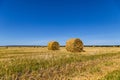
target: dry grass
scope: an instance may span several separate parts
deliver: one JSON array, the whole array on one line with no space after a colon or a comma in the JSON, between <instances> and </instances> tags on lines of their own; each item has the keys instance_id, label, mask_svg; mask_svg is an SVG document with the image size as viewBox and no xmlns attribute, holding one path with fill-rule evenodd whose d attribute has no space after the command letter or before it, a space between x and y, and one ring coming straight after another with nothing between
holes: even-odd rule
<instances>
[{"instance_id":1,"label":"dry grass","mask_svg":"<svg viewBox=\"0 0 120 80\"><path fill-rule=\"evenodd\" d=\"M67 50L63 47L58 51L52 51L47 49L47 47L35 47L37 48L31 47L10 47L6 48L0 47L0 79L3 80L16 80L14 79L23 80L69 80L67 79L74 80L96 80L101 79L109 73L109 75L112 71L119 70L120 68L120 64L119 66L120 60L120 48L118 47L86 47L83 49L87 52L79 52L75 53L71 52L67 52Z\"/></svg>"}]
</instances>

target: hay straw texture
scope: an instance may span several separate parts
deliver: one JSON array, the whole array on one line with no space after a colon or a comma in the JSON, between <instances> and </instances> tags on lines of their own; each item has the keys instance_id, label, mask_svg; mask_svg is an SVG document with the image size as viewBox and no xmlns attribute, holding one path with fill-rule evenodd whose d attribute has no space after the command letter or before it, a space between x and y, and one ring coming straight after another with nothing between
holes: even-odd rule
<instances>
[{"instance_id":1,"label":"hay straw texture","mask_svg":"<svg viewBox=\"0 0 120 80\"><path fill-rule=\"evenodd\" d=\"M59 50L60 46L58 42L54 41L52 41L48 43L48 50Z\"/></svg>"},{"instance_id":2,"label":"hay straw texture","mask_svg":"<svg viewBox=\"0 0 120 80\"><path fill-rule=\"evenodd\" d=\"M79 52L83 51L83 46L84 48L83 42L78 38L74 38L69 40L66 42L66 50L72 52Z\"/></svg>"}]
</instances>

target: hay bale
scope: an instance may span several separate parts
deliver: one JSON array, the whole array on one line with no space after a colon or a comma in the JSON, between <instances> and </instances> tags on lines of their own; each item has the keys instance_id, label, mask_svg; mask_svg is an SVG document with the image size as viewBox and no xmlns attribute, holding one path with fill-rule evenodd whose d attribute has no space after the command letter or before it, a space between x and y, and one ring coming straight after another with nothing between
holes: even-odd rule
<instances>
[{"instance_id":1,"label":"hay bale","mask_svg":"<svg viewBox=\"0 0 120 80\"><path fill-rule=\"evenodd\" d=\"M80 52L84 51L83 48L84 47L83 43L80 39L76 38L75 38L68 40L66 43L66 50L72 52Z\"/></svg>"},{"instance_id":2,"label":"hay bale","mask_svg":"<svg viewBox=\"0 0 120 80\"><path fill-rule=\"evenodd\" d=\"M48 43L48 50L59 50L60 46L58 42L54 41L52 41Z\"/></svg>"}]
</instances>

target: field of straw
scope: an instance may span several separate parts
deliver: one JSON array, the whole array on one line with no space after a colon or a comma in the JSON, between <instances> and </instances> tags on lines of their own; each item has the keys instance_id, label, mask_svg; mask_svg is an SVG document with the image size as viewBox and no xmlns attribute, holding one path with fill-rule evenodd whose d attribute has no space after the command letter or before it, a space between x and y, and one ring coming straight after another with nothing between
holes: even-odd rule
<instances>
[{"instance_id":1,"label":"field of straw","mask_svg":"<svg viewBox=\"0 0 120 80\"><path fill-rule=\"evenodd\" d=\"M86 47L84 48L85 52L80 52L74 53L76 52L70 52L66 51L65 47L61 47L60 50L53 51L48 49L47 47L0 47L0 80L120 80L120 47Z\"/></svg>"}]
</instances>

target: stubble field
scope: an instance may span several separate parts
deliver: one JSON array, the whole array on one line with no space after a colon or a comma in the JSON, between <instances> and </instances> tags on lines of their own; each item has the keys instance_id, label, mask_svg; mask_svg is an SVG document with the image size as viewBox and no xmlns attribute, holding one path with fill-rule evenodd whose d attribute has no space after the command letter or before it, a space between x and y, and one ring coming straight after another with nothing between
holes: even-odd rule
<instances>
[{"instance_id":1,"label":"stubble field","mask_svg":"<svg viewBox=\"0 0 120 80\"><path fill-rule=\"evenodd\" d=\"M60 50L55 51L47 50L47 47L4 47L0 47L0 80L120 80L120 47L86 47L84 48L85 52L76 53L68 52L66 51L65 47L61 47Z\"/></svg>"}]
</instances>

